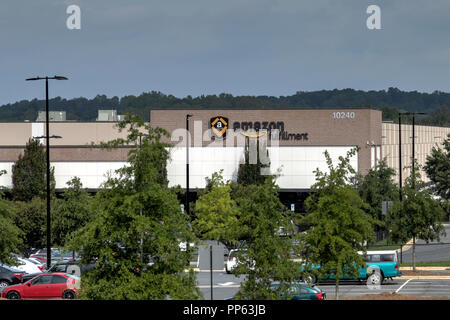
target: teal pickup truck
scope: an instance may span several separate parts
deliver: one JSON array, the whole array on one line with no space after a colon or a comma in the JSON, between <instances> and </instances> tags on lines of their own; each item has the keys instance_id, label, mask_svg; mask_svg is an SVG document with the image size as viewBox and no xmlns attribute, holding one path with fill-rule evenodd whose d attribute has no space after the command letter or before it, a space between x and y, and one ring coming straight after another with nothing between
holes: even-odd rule
<instances>
[{"instance_id":1,"label":"teal pickup truck","mask_svg":"<svg viewBox=\"0 0 450 320\"><path fill-rule=\"evenodd\" d=\"M399 267L397 253L395 250L383 250L381 251L367 251L365 255L363 252L357 252L361 255L363 255L363 260L367 266L364 268L360 268L358 276L354 277L345 276L340 279L347 280L366 280L373 285L381 285L384 279L390 279L401 276L401 272L399 271ZM304 278L303 280L309 283L315 283L317 280L313 274ZM322 279L335 279L334 274L320 276ZM313 266L313 269L320 269L320 266Z\"/></svg>"}]
</instances>

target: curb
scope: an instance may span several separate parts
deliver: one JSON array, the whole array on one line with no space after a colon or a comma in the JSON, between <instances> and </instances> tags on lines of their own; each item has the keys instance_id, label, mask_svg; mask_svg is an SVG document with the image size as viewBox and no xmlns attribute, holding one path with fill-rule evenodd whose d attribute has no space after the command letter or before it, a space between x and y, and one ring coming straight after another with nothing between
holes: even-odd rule
<instances>
[{"instance_id":1,"label":"curb","mask_svg":"<svg viewBox=\"0 0 450 320\"><path fill-rule=\"evenodd\" d=\"M429 280L433 279L438 280L449 280L450 278L450 276L400 276L402 277L397 277L394 279L407 279L420 280L424 280L429 279Z\"/></svg>"},{"instance_id":2,"label":"curb","mask_svg":"<svg viewBox=\"0 0 450 320\"><path fill-rule=\"evenodd\" d=\"M416 265L416 271L449 271L450 273L450 268L449 266L443 267L417 267ZM409 267L400 267L400 271L412 271L413 269L412 265L411 267L407 266Z\"/></svg>"}]
</instances>

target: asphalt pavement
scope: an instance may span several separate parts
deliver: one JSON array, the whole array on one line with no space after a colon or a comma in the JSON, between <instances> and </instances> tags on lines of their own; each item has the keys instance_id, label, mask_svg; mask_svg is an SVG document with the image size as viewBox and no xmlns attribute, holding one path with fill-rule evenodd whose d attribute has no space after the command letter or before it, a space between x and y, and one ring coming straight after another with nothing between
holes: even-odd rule
<instances>
[{"instance_id":1,"label":"asphalt pavement","mask_svg":"<svg viewBox=\"0 0 450 320\"><path fill-rule=\"evenodd\" d=\"M446 236L441 237L440 241L434 241L427 244L422 240L418 240L416 243L416 262L431 262L446 261L450 261L450 225L445 225ZM412 245L409 244L403 247L402 256L402 263L411 263L413 250L412 249Z\"/></svg>"},{"instance_id":2,"label":"asphalt pavement","mask_svg":"<svg viewBox=\"0 0 450 320\"><path fill-rule=\"evenodd\" d=\"M438 277L423 277L418 279L403 277L401 278L394 278L394 280L386 280L382 285L377 287L369 286L363 281L342 281L339 287L340 297L354 297L369 294L379 294L385 292L391 293L395 292L404 295L417 296L440 297L445 296L450 297L450 278L442 279ZM213 272L213 300L222 300L228 297L234 296L238 291L241 282L245 280L243 276L238 278L233 275L229 275L223 272ZM205 300L211 300L210 273L206 272L199 272L197 278L198 278L199 286ZM335 283L332 281L327 281L319 284L318 286L327 293L327 297L331 299L335 297Z\"/></svg>"}]
</instances>

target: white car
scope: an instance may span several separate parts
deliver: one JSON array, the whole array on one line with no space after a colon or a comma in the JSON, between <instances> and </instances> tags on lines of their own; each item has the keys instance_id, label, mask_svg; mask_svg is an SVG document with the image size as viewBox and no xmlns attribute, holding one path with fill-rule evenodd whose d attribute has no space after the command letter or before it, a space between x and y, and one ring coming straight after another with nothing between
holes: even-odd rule
<instances>
[{"instance_id":1,"label":"white car","mask_svg":"<svg viewBox=\"0 0 450 320\"><path fill-rule=\"evenodd\" d=\"M14 266L10 266L16 269L20 270L28 274L37 273L42 273L43 271L34 263L25 259L20 257L16 257L17 261L18 261L18 265Z\"/></svg>"},{"instance_id":2,"label":"white car","mask_svg":"<svg viewBox=\"0 0 450 320\"><path fill-rule=\"evenodd\" d=\"M237 260L235 256L235 254L237 250L230 250L226 264L226 273L230 274L232 270L236 265L237 264Z\"/></svg>"},{"instance_id":3,"label":"white car","mask_svg":"<svg viewBox=\"0 0 450 320\"><path fill-rule=\"evenodd\" d=\"M231 273L233 268L235 268L238 263L236 255L238 249L233 249L231 250L230 250L226 264L225 271L226 269L226 273L230 274ZM253 261L253 266L250 267L250 269L253 269L254 267L254 263Z\"/></svg>"},{"instance_id":4,"label":"white car","mask_svg":"<svg viewBox=\"0 0 450 320\"><path fill-rule=\"evenodd\" d=\"M43 272L44 270L44 265L39 259L33 258L22 258L25 260L29 261L33 263Z\"/></svg>"}]
</instances>

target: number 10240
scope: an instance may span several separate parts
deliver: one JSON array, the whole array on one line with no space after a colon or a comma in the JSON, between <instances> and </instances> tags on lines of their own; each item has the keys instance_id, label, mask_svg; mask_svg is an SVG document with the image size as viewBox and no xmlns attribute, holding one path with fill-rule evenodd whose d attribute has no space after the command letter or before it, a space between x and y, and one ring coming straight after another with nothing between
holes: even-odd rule
<instances>
[{"instance_id":1,"label":"number 10240","mask_svg":"<svg viewBox=\"0 0 450 320\"><path fill-rule=\"evenodd\" d=\"M354 119L355 117L355 112L333 112L332 115L333 118L336 119Z\"/></svg>"}]
</instances>

